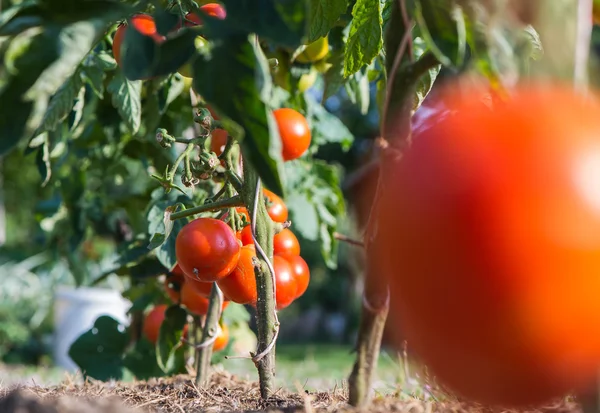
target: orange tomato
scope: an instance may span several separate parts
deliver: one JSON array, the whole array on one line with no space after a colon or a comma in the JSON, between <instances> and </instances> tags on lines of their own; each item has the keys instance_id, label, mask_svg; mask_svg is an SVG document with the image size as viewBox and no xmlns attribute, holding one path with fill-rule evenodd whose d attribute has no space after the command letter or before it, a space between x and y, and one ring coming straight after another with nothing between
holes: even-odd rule
<instances>
[{"instance_id":1,"label":"orange tomato","mask_svg":"<svg viewBox=\"0 0 600 413\"><path fill-rule=\"evenodd\" d=\"M281 198L271 191L267 189L263 189L263 193L267 200L267 210L269 215L273 221L281 223L285 222L288 218L288 209L284 202Z\"/></svg>"},{"instance_id":2,"label":"orange tomato","mask_svg":"<svg viewBox=\"0 0 600 413\"><path fill-rule=\"evenodd\" d=\"M216 18L222 20L226 18L226 10L220 4L214 3L210 3L200 6L201 10L208 15ZM185 25L188 26L202 25L203 23L202 18L193 12L188 12L185 17L186 17Z\"/></svg>"},{"instance_id":3,"label":"orange tomato","mask_svg":"<svg viewBox=\"0 0 600 413\"><path fill-rule=\"evenodd\" d=\"M483 403L511 405L538 404L574 391L593 389L600 366L600 103L593 98L585 101L566 86L519 87L506 102L495 102L493 110L481 102L482 91L477 88L458 95L452 88L445 92L450 110L455 112L413 135L413 143L399 162L385 158L381 166L381 195L375 227L368 229L372 240L367 243L368 260L376 263L383 279L390 280L392 321L403 332L408 344L443 385L461 395Z\"/></svg>"},{"instance_id":4,"label":"orange tomato","mask_svg":"<svg viewBox=\"0 0 600 413\"><path fill-rule=\"evenodd\" d=\"M229 341L229 331L227 325L223 324L223 325L218 324L218 328L217 337L213 345L213 351L217 352L225 349Z\"/></svg>"},{"instance_id":5,"label":"orange tomato","mask_svg":"<svg viewBox=\"0 0 600 413\"><path fill-rule=\"evenodd\" d=\"M222 292L233 302L241 304L255 304L257 299L257 291L253 259L256 255L255 246L251 244L242 247L239 261L237 265L230 275L219 281L217 283Z\"/></svg>"},{"instance_id":6,"label":"orange tomato","mask_svg":"<svg viewBox=\"0 0 600 413\"><path fill-rule=\"evenodd\" d=\"M297 111L289 108L282 108L274 111L273 114L277 123L282 144L282 156L284 161L289 161L298 158L303 155L310 146L311 138L311 130L305 117Z\"/></svg>"},{"instance_id":7,"label":"orange tomato","mask_svg":"<svg viewBox=\"0 0 600 413\"><path fill-rule=\"evenodd\" d=\"M241 247L232 229L223 221L212 218L199 218L185 225L177 235L175 248L177 261L186 275L202 282L212 282L223 278L229 274L236 265L239 258Z\"/></svg>"},{"instance_id":8,"label":"orange tomato","mask_svg":"<svg viewBox=\"0 0 600 413\"><path fill-rule=\"evenodd\" d=\"M288 228L286 228L274 235L273 242L274 247L273 254L285 254L300 255L300 245L298 240L294 233Z\"/></svg>"},{"instance_id":9,"label":"orange tomato","mask_svg":"<svg viewBox=\"0 0 600 413\"><path fill-rule=\"evenodd\" d=\"M308 266L305 260L301 256L288 253L277 254L285 259L290 264L297 286L296 299L303 295L306 291L308 287L310 280L310 271Z\"/></svg>"},{"instance_id":10,"label":"orange tomato","mask_svg":"<svg viewBox=\"0 0 600 413\"><path fill-rule=\"evenodd\" d=\"M275 255L272 263L274 268L276 283L276 306L277 310L281 310L287 307L295 300L297 291L297 283L293 273L292 268L288 261L283 257Z\"/></svg>"},{"instance_id":11,"label":"orange tomato","mask_svg":"<svg viewBox=\"0 0 600 413\"><path fill-rule=\"evenodd\" d=\"M243 245L253 245L254 241L252 237L252 232L251 225L249 224L244 227L241 231L240 236L240 241L241 239Z\"/></svg>"}]
</instances>

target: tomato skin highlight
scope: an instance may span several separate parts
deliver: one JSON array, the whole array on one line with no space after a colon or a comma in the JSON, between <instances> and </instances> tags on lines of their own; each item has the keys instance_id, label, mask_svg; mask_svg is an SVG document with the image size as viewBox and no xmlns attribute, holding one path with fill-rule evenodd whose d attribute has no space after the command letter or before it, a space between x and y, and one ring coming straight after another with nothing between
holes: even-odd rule
<instances>
[{"instance_id":1,"label":"tomato skin highlight","mask_svg":"<svg viewBox=\"0 0 600 413\"><path fill-rule=\"evenodd\" d=\"M200 6L201 10L208 15L223 21L226 17L226 10L220 4L214 3L210 3ZM189 27L189 26L202 25L203 23L202 18L193 12L190 12L185 15L186 20L184 24Z\"/></svg>"},{"instance_id":2,"label":"tomato skin highlight","mask_svg":"<svg viewBox=\"0 0 600 413\"><path fill-rule=\"evenodd\" d=\"M222 221L212 218L199 218L185 225L179 233L176 239L176 258L181 268L187 276L203 282L212 282L223 278L231 272L236 265L239 258L241 247L234 233L228 225Z\"/></svg>"},{"instance_id":3,"label":"tomato skin highlight","mask_svg":"<svg viewBox=\"0 0 600 413\"><path fill-rule=\"evenodd\" d=\"M282 231L275 235L273 239L274 251L273 253L278 255L285 254L300 255L300 245L298 240L294 233L288 228L284 228Z\"/></svg>"},{"instance_id":4,"label":"tomato skin highlight","mask_svg":"<svg viewBox=\"0 0 600 413\"><path fill-rule=\"evenodd\" d=\"M272 112L277 123L282 144L282 156L284 161L288 161L296 159L302 156L310 146L311 140L311 133L310 128L306 119L302 114L295 110L290 108L281 108Z\"/></svg>"},{"instance_id":5,"label":"tomato skin highlight","mask_svg":"<svg viewBox=\"0 0 600 413\"><path fill-rule=\"evenodd\" d=\"M413 142L399 162L385 160L381 168L382 188L376 233L367 247L368 261L375 263L383 279L390 280L392 321L412 349L438 381L462 396L487 404L518 406L541 403L574 391L586 391L593 387L600 364L600 276L600 195L597 184L600 180L600 104L593 97L585 103L569 87L545 86L518 88L506 102L495 102L494 112L481 102L482 91L477 88L461 95L447 90L447 108L457 111L413 136Z\"/></svg>"},{"instance_id":6,"label":"tomato skin highlight","mask_svg":"<svg viewBox=\"0 0 600 413\"><path fill-rule=\"evenodd\" d=\"M239 304L248 304L255 305L257 300L257 294L256 281L253 262L253 258L256 257L255 245L251 244L242 247L239 260L232 273L223 279L217 282L217 284L228 298L232 301Z\"/></svg>"},{"instance_id":7,"label":"tomato skin highlight","mask_svg":"<svg viewBox=\"0 0 600 413\"><path fill-rule=\"evenodd\" d=\"M277 310L281 310L289 306L296 298L297 284L291 266L287 260L281 256L275 255L273 258L273 265L275 273L276 285L276 306Z\"/></svg>"},{"instance_id":8,"label":"tomato skin highlight","mask_svg":"<svg viewBox=\"0 0 600 413\"><path fill-rule=\"evenodd\" d=\"M288 218L288 209L284 202L281 198L271 191L263 188L263 195L268 199L267 206L268 214L274 222L284 223Z\"/></svg>"}]
</instances>

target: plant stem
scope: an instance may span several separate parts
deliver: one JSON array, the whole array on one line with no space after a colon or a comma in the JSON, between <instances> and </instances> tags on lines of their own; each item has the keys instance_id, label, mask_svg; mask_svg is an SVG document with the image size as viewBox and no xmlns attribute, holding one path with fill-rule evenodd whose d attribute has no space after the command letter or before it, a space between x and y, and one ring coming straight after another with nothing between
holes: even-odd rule
<instances>
[{"instance_id":1,"label":"plant stem","mask_svg":"<svg viewBox=\"0 0 600 413\"><path fill-rule=\"evenodd\" d=\"M202 333L201 341L196 350L196 384L200 386L204 386L209 382L211 361L213 344L218 332L218 324L220 317L222 306L223 296L216 283L213 283L209 300L209 307L205 319L204 327Z\"/></svg>"},{"instance_id":2,"label":"plant stem","mask_svg":"<svg viewBox=\"0 0 600 413\"><path fill-rule=\"evenodd\" d=\"M382 137L390 143L390 148L382 148L381 163L397 161L397 157L392 155L410 144L411 130L411 120L416 84L420 77L430 69L439 63L433 55L428 52L421 56L417 62L412 62L410 30L411 24L408 18L403 0L393 1L391 16L385 40L386 53L387 91L381 121ZM389 307L389 291L387 283L376 268L376 263L369 262L365 276L365 287L357 346L357 358L349 380L349 403L354 406L364 406L369 402L368 395L379 355L380 347ZM368 235L364 242L368 252L370 242L376 233L376 210L381 193L385 190L381 185L382 174L379 174L376 192L366 225Z\"/></svg>"},{"instance_id":3,"label":"plant stem","mask_svg":"<svg viewBox=\"0 0 600 413\"><path fill-rule=\"evenodd\" d=\"M236 207L245 205L242 198L238 195L229 198L201 205L181 211L171 214L170 219L175 220L205 212L214 211L232 207Z\"/></svg>"},{"instance_id":4,"label":"plant stem","mask_svg":"<svg viewBox=\"0 0 600 413\"><path fill-rule=\"evenodd\" d=\"M274 388L273 378L275 373L275 342L279 326L276 311L274 276L272 272L274 226L267 212L265 200L260 189L261 185L258 174L248 163L244 163L243 169L244 179L244 185L242 195L251 218L251 222L259 264L255 270L258 300L256 306L257 311L258 339L257 355L252 357L258 370L261 396L265 401L273 394Z\"/></svg>"}]
</instances>

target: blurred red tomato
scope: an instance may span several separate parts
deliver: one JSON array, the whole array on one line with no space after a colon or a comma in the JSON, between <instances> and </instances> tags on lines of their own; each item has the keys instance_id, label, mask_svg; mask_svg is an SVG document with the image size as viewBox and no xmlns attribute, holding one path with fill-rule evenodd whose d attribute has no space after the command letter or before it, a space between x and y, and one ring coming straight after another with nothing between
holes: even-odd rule
<instances>
[{"instance_id":1,"label":"blurred red tomato","mask_svg":"<svg viewBox=\"0 0 600 413\"><path fill-rule=\"evenodd\" d=\"M593 388L600 366L600 104L595 100L585 101L568 88L548 86L517 89L507 102L495 102L493 111L482 102L479 88L461 95L449 88L447 102L455 113L413 137L413 144L398 163L387 158L382 165L382 197L377 212L377 224L369 229L368 258L391 284L393 322L401 328L410 349L414 350L438 380L459 394L484 403L514 405L543 402L570 392Z\"/></svg>"}]
</instances>

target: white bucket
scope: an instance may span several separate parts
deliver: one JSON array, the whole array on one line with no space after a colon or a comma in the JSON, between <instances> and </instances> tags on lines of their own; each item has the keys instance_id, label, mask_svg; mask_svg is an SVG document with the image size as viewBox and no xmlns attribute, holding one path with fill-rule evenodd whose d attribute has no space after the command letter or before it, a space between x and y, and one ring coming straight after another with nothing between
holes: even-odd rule
<instances>
[{"instance_id":1,"label":"white bucket","mask_svg":"<svg viewBox=\"0 0 600 413\"><path fill-rule=\"evenodd\" d=\"M131 306L131 302L123 298L119 291L100 288L75 288L67 287L58 289L55 295L54 308L54 322L53 355L56 365L70 371L75 371L79 368L68 355L71 344L82 334L92 328L97 318L103 315L110 316L126 326L130 324L127 312Z\"/></svg>"}]
</instances>

